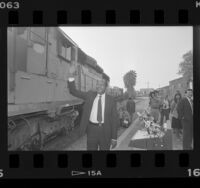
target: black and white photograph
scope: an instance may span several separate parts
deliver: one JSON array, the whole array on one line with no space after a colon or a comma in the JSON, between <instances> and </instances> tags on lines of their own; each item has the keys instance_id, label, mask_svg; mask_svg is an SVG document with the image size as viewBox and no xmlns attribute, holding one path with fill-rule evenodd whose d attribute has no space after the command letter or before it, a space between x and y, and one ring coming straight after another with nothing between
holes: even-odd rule
<instances>
[{"instance_id":1,"label":"black and white photograph","mask_svg":"<svg viewBox=\"0 0 200 188\"><path fill-rule=\"evenodd\" d=\"M8 151L97 151L117 150L121 151L136 150L194 150L193 129L193 26L121 26L91 27L67 26L65 27L7 27L7 76L8 130L7 135Z\"/></svg>"}]
</instances>

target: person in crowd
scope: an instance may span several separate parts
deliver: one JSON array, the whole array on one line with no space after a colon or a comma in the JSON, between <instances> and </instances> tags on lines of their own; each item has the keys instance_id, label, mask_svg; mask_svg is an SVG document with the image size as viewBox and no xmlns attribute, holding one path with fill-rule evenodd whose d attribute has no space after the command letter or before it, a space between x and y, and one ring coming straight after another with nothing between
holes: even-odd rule
<instances>
[{"instance_id":1,"label":"person in crowd","mask_svg":"<svg viewBox=\"0 0 200 188\"><path fill-rule=\"evenodd\" d=\"M165 119L165 123L169 120L170 108L170 102L167 94L165 97L166 98L164 98L160 108L160 113L161 117L160 118L160 126L163 126L164 121L163 123L164 117Z\"/></svg>"},{"instance_id":2,"label":"person in crowd","mask_svg":"<svg viewBox=\"0 0 200 188\"><path fill-rule=\"evenodd\" d=\"M129 111L124 110L122 113L121 126L126 128L130 126L131 122L131 118L129 113L127 112Z\"/></svg>"},{"instance_id":3,"label":"person in crowd","mask_svg":"<svg viewBox=\"0 0 200 188\"><path fill-rule=\"evenodd\" d=\"M181 139L182 131L182 125L180 119L179 120L178 115L177 108L179 103L182 98L181 93L176 93L172 102L171 107L171 115L172 119L171 122L171 126L172 128L174 133L178 139Z\"/></svg>"},{"instance_id":4,"label":"person in crowd","mask_svg":"<svg viewBox=\"0 0 200 188\"><path fill-rule=\"evenodd\" d=\"M193 147L193 90L191 89L187 89L186 94L185 92L185 97L182 98L178 104L177 109L179 118L180 118L182 124L183 130L183 149L186 150L191 150Z\"/></svg>"},{"instance_id":5,"label":"person in crowd","mask_svg":"<svg viewBox=\"0 0 200 188\"><path fill-rule=\"evenodd\" d=\"M149 107L151 107L151 102L154 97L154 92L152 90L149 94Z\"/></svg>"},{"instance_id":6,"label":"person in crowd","mask_svg":"<svg viewBox=\"0 0 200 188\"><path fill-rule=\"evenodd\" d=\"M154 122L155 122L157 123L159 119L159 114L160 114L159 110L160 106L160 101L158 97L158 93L157 91L153 91L150 96L151 96L150 99L150 104L149 102L150 110L150 115L153 116L154 120Z\"/></svg>"},{"instance_id":7,"label":"person in crowd","mask_svg":"<svg viewBox=\"0 0 200 188\"><path fill-rule=\"evenodd\" d=\"M155 97L158 98L159 98L159 92L160 91L156 90L154 92Z\"/></svg>"},{"instance_id":8,"label":"person in crowd","mask_svg":"<svg viewBox=\"0 0 200 188\"><path fill-rule=\"evenodd\" d=\"M135 102L130 96L126 104L126 108L130 116L131 121L133 121L133 119L135 111Z\"/></svg>"},{"instance_id":9,"label":"person in crowd","mask_svg":"<svg viewBox=\"0 0 200 188\"><path fill-rule=\"evenodd\" d=\"M119 119L117 111L116 102L114 98L105 93L108 83L105 79L103 79L97 83L96 91L92 91L84 92L77 90L75 86L75 81L72 76L68 81L68 85L70 93L75 96L81 98L85 101L84 103L83 112L80 125L80 135L83 135L86 131L87 137L87 150L109 150L115 148L117 145L117 131L119 127ZM71 76L75 75L74 74L73 66L70 70Z\"/></svg>"},{"instance_id":10,"label":"person in crowd","mask_svg":"<svg viewBox=\"0 0 200 188\"><path fill-rule=\"evenodd\" d=\"M174 96L177 94L180 94L182 99L182 97L183 97L180 91L181 90L176 90L176 93L175 92ZM171 96L170 104L172 104L174 100L173 96L172 98Z\"/></svg>"}]
</instances>

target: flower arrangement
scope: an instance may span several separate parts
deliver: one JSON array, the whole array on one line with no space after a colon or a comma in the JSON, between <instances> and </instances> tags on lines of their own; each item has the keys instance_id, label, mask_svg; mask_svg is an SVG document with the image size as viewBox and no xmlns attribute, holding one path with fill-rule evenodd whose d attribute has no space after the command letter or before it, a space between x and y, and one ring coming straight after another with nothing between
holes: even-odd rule
<instances>
[{"instance_id":1,"label":"flower arrangement","mask_svg":"<svg viewBox=\"0 0 200 188\"><path fill-rule=\"evenodd\" d=\"M143 113L139 113L138 111L137 115L139 116L139 120L144 122L144 131L145 129L150 137L155 137L162 138L164 135L167 129L167 125L165 123L162 128L158 123L154 122L154 118L152 117L148 111L149 110L145 110Z\"/></svg>"}]
</instances>

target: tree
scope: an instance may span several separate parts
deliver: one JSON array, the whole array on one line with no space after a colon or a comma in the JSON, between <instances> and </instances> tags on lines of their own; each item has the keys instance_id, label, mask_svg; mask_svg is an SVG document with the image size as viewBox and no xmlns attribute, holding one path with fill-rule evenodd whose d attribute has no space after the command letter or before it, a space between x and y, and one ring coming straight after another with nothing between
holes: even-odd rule
<instances>
[{"instance_id":1,"label":"tree","mask_svg":"<svg viewBox=\"0 0 200 188\"><path fill-rule=\"evenodd\" d=\"M186 81L187 84L193 80L193 55L192 51L190 51L186 53L182 56L183 60L184 61L180 62L179 66L179 70L178 74L183 76Z\"/></svg>"},{"instance_id":2,"label":"tree","mask_svg":"<svg viewBox=\"0 0 200 188\"><path fill-rule=\"evenodd\" d=\"M127 88L128 96L131 97L135 98L136 97L136 93L134 87L136 84L136 78L137 76L136 71L130 70L130 71L126 73L123 77L123 81L124 81L125 88Z\"/></svg>"}]
</instances>

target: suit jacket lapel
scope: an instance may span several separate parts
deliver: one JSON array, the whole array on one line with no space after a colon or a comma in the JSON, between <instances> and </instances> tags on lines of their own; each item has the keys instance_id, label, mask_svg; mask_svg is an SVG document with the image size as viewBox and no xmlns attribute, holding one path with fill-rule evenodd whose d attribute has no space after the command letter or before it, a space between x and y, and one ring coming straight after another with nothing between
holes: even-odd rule
<instances>
[{"instance_id":1,"label":"suit jacket lapel","mask_svg":"<svg viewBox=\"0 0 200 188\"><path fill-rule=\"evenodd\" d=\"M97 95L97 93L95 92L93 92L91 98L91 108L92 108L93 103Z\"/></svg>"},{"instance_id":2,"label":"suit jacket lapel","mask_svg":"<svg viewBox=\"0 0 200 188\"><path fill-rule=\"evenodd\" d=\"M192 106L188 98L186 97L187 102L193 114L193 112Z\"/></svg>"},{"instance_id":3,"label":"suit jacket lapel","mask_svg":"<svg viewBox=\"0 0 200 188\"><path fill-rule=\"evenodd\" d=\"M90 96L89 97L89 102L88 100L89 104L88 102L88 108L89 114L90 116L93 105L94 100L97 94L96 92L92 92Z\"/></svg>"},{"instance_id":4,"label":"suit jacket lapel","mask_svg":"<svg viewBox=\"0 0 200 188\"><path fill-rule=\"evenodd\" d=\"M104 117L104 121L105 123L108 112L108 109L110 105L109 104L109 97L106 93L105 95L105 104Z\"/></svg>"}]
</instances>

